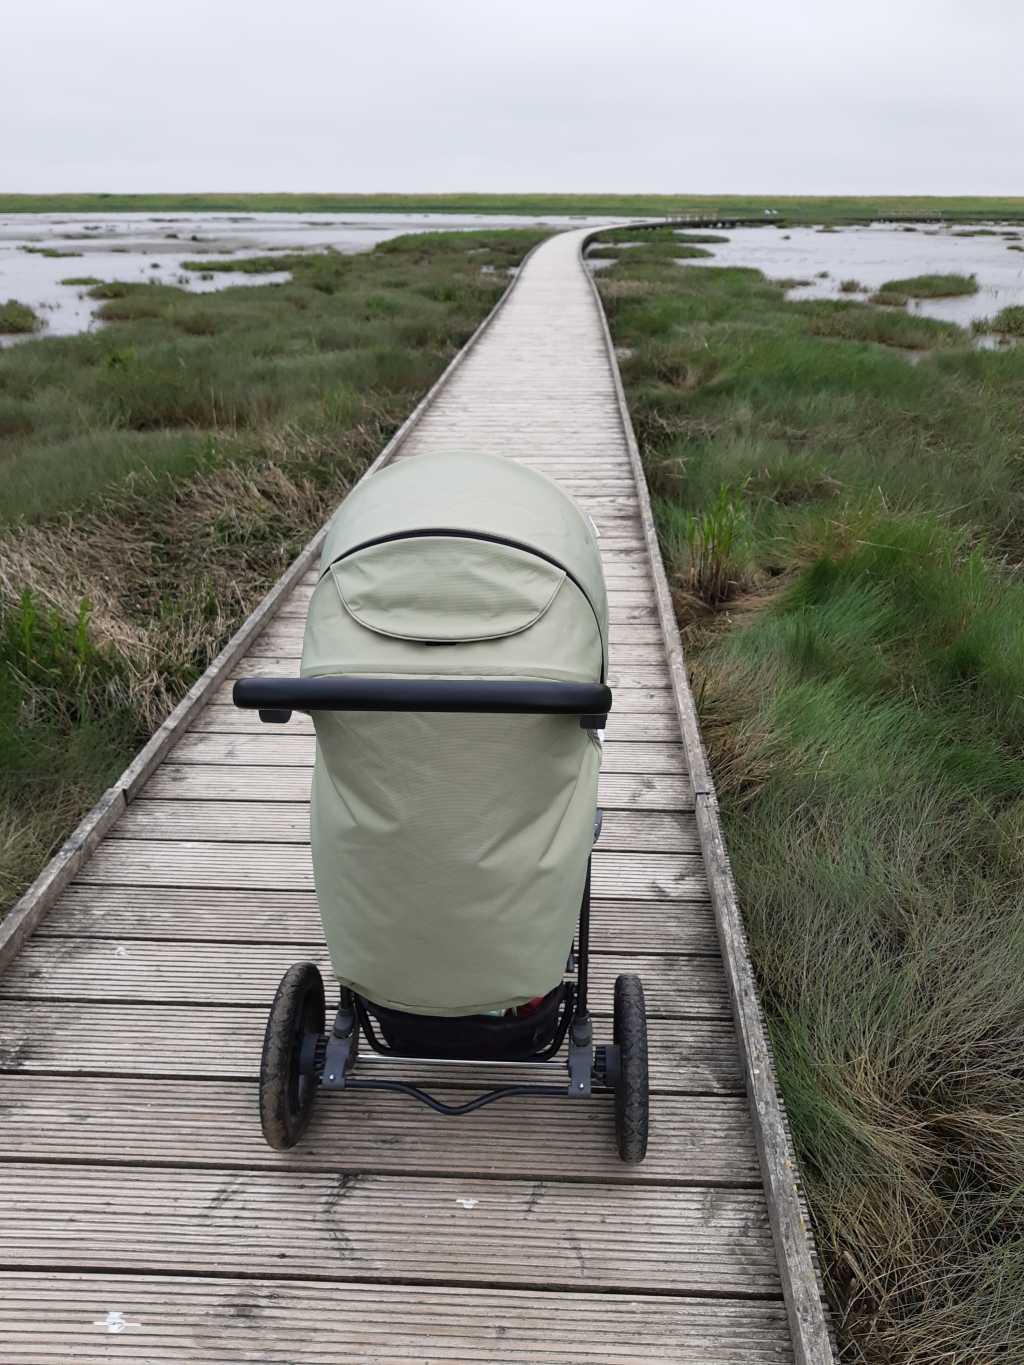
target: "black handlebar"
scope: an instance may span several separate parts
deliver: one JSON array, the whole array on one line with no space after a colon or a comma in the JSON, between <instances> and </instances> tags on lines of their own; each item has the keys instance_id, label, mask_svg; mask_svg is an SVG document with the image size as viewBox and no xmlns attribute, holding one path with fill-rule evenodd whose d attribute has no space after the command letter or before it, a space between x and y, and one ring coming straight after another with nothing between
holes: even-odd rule
<instances>
[{"instance_id":1,"label":"black handlebar","mask_svg":"<svg viewBox=\"0 0 1024 1365\"><path fill-rule=\"evenodd\" d=\"M234 682L233 703L242 709L258 709L263 721L283 723L290 719L291 711L431 712L486 714L559 714L579 716L584 728L602 728L612 704L611 690L602 684L458 679L389 678L328 676L283 678L251 677Z\"/></svg>"}]
</instances>

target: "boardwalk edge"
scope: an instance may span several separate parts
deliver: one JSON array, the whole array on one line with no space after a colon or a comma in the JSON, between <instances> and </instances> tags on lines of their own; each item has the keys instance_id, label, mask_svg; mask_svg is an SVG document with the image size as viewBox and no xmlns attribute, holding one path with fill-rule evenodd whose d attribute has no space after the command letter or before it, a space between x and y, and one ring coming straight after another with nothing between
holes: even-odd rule
<instances>
[{"instance_id":1,"label":"boardwalk edge","mask_svg":"<svg viewBox=\"0 0 1024 1365\"><path fill-rule=\"evenodd\" d=\"M0 973L6 968L127 807L162 760L208 702L254 637L269 623L289 593L314 563L330 521L316 532L246 620L150 738L113 785L100 798L0 923ZM492 308L357 482L362 482L393 458L509 299L538 243L522 258L515 274Z\"/></svg>"},{"instance_id":2,"label":"boardwalk edge","mask_svg":"<svg viewBox=\"0 0 1024 1365\"><path fill-rule=\"evenodd\" d=\"M696 817L736 1030L740 1040L749 1105L797 1365L832 1365L835 1360L825 1305L816 1271L812 1230L801 1199L797 1164L778 1087L737 896L719 818L717 799L702 740L654 520L646 478L622 382L614 346L598 287L582 259L590 242L608 230L606 226L580 239L580 256L597 308L616 394L618 410L635 479L643 532L650 558L658 616L664 638L670 674L696 806Z\"/></svg>"}]
</instances>

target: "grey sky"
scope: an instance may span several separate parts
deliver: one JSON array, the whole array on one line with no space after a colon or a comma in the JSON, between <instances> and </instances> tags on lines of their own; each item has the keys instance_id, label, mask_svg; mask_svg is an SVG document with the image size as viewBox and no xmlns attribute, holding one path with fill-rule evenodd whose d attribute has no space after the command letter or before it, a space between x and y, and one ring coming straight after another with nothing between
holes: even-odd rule
<instances>
[{"instance_id":1,"label":"grey sky","mask_svg":"<svg viewBox=\"0 0 1024 1365\"><path fill-rule=\"evenodd\" d=\"M589 191L1024 194L1024 6L1017 0L513 0L291 0L172 0L2 0L5 127L0 134L0 190Z\"/></svg>"}]
</instances>

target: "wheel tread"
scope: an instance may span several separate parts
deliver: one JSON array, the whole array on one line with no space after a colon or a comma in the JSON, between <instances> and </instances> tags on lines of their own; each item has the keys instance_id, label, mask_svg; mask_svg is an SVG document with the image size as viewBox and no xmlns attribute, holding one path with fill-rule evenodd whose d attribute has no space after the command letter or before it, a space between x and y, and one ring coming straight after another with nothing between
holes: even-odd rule
<instances>
[{"instance_id":1,"label":"wheel tread","mask_svg":"<svg viewBox=\"0 0 1024 1365\"><path fill-rule=\"evenodd\" d=\"M297 1048L297 1036L310 1022L316 1031L323 1033L325 1020L325 997L322 977L315 963L305 962L292 965L282 977L268 1016L261 1058L259 1088L259 1106L262 1131L268 1144L276 1150L286 1150L295 1145L309 1124L316 1092L315 1086L308 1087L307 1094L297 1105L293 1098L293 1083Z\"/></svg>"},{"instance_id":2,"label":"wheel tread","mask_svg":"<svg viewBox=\"0 0 1024 1365\"><path fill-rule=\"evenodd\" d=\"M645 998L640 977L633 975L621 975L616 979L614 991L614 1039L620 1050L620 1073L615 1098L616 1135L619 1155L627 1163L636 1164L643 1160L647 1150L649 1126L649 1076Z\"/></svg>"}]
</instances>

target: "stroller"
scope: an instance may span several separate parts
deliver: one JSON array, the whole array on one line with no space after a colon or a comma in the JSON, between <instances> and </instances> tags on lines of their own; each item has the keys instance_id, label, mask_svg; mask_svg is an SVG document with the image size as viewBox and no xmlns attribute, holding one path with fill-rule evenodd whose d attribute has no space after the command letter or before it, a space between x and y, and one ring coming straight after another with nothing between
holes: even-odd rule
<instances>
[{"instance_id":1,"label":"stroller","mask_svg":"<svg viewBox=\"0 0 1024 1365\"><path fill-rule=\"evenodd\" d=\"M627 1163L643 1160L648 1142L648 1073L645 1003L639 977L619 975L614 986L612 1042L596 1046L588 1001L590 851L602 827L596 803L603 729L609 712L607 602L597 543L589 520L555 482L507 458L449 455L410 459L385 468L357 485L328 528L306 624L300 677L240 679L233 692L235 705L259 710L263 722L286 723L294 710L311 713L317 736L311 796L311 846L319 909L340 999L331 1027L326 1027L324 983L314 963L297 963L282 978L267 1023L260 1075L260 1111L264 1135L273 1148L291 1148L308 1125L317 1090L399 1090L445 1115L463 1115L508 1095L544 1095L583 1099L603 1089L613 1091L618 1152ZM433 1063L532 1064L540 1080L502 1085L459 1104L446 1103L380 1064L361 1075L357 1063L361 1040L376 1053ZM564 1073L555 1059L566 1043Z\"/></svg>"}]
</instances>

